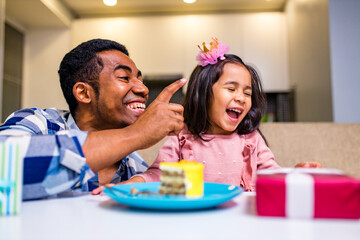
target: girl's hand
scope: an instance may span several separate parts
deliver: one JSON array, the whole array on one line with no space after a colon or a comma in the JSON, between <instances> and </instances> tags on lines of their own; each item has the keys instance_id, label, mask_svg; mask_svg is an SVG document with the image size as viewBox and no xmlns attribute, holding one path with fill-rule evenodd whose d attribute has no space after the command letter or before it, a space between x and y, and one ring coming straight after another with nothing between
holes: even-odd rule
<instances>
[{"instance_id":1,"label":"girl's hand","mask_svg":"<svg viewBox=\"0 0 360 240\"><path fill-rule=\"evenodd\" d=\"M294 166L297 168L297 167L308 168L322 168L322 164L319 162L304 162L302 163L298 163Z\"/></svg>"},{"instance_id":2,"label":"girl's hand","mask_svg":"<svg viewBox=\"0 0 360 240\"><path fill-rule=\"evenodd\" d=\"M117 184L106 184L106 187L111 187L117 185L123 184L138 183L142 183L146 181L141 177L137 176L135 176L128 180L121 182ZM90 193L93 195L103 195L102 193L105 188L105 186L99 186L99 187L95 189Z\"/></svg>"},{"instance_id":3,"label":"girl's hand","mask_svg":"<svg viewBox=\"0 0 360 240\"><path fill-rule=\"evenodd\" d=\"M103 191L105 188L105 186L100 186L98 187L93 190L92 190L91 194L94 195L103 195ZM116 184L106 184L106 187L111 187L115 185Z\"/></svg>"}]
</instances>

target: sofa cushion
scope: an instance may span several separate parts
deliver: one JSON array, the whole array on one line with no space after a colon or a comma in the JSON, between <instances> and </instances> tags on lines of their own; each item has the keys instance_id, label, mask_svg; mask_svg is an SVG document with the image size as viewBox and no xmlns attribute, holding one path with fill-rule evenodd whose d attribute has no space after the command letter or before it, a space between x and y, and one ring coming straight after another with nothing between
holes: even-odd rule
<instances>
[{"instance_id":1,"label":"sofa cushion","mask_svg":"<svg viewBox=\"0 0 360 240\"><path fill-rule=\"evenodd\" d=\"M347 174L360 178L360 124L330 123L321 122L317 123L296 122L292 123L263 123L260 128L262 132L265 136L278 164L283 167L293 167L297 162L314 161L321 162L324 168L334 168L343 170Z\"/></svg>"},{"instance_id":2,"label":"sofa cushion","mask_svg":"<svg viewBox=\"0 0 360 240\"><path fill-rule=\"evenodd\" d=\"M292 122L290 123L262 123L260 128L267 140L270 148L274 153L276 162L283 167L294 167L296 163L308 161L316 161L321 162L324 168L334 168L343 170L346 174L360 178L360 124L327 123L323 122L314 123L308 122ZM167 138L161 141L152 147L138 152L150 166L157 157L158 151Z\"/></svg>"}]
</instances>

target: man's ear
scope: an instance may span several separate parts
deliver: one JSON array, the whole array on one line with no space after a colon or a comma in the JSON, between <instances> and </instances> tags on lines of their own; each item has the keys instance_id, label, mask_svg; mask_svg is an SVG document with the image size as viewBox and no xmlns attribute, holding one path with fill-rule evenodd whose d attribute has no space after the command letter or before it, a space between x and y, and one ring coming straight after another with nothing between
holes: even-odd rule
<instances>
[{"instance_id":1,"label":"man's ear","mask_svg":"<svg viewBox=\"0 0 360 240\"><path fill-rule=\"evenodd\" d=\"M76 82L73 88L73 94L77 101L82 103L86 103L86 104L90 103L93 95L93 91L92 87L88 84L84 82Z\"/></svg>"}]
</instances>

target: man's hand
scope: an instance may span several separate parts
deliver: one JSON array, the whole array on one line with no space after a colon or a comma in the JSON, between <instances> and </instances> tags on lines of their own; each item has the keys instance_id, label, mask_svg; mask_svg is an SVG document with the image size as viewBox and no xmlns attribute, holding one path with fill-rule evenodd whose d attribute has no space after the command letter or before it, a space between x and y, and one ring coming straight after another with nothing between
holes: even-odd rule
<instances>
[{"instance_id":1,"label":"man's hand","mask_svg":"<svg viewBox=\"0 0 360 240\"><path fill-rule=\"evenodd\" d=\"M169 103L172 95L187 83L185 79L181 79L166 87L159 95L140 116L134 123L127 127L119 129L110 129L106 130L89 132L86 140L82 148L88 164L93 171L97 172L103 169L111 167L133 151L147 148L152 146L171 133L179 134L184 125L183 113L184 109L180 104ZM106 183L109 181L100 181Z\"/></svg>"},{"instance_id":2,"label":"man's hand","mask_svg":"<svg viewBox=\"0 0 360 240\"><path fill-rule=\"evenodd\" d=\"M147 108L140 116L135 123L130 126L140 133L138 141L142 149L150 147L155 144L163 138L171 133L178 134L184 126L184 122L183 113L184 109L182 105L169 102L174 93L180 89L181 87L185 85L186 81L185 79L181 79L166 87L158 96Z\"/></svg>"}]
</instances>

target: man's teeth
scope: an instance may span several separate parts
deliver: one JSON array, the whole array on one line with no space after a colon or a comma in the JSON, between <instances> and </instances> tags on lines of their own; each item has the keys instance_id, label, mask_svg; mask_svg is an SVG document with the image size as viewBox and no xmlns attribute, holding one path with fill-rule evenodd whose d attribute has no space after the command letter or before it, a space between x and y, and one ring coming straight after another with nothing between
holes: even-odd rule
<instances>
[{"instance_id":1,"label":"man's teeth","mask_svg":"<svg viewBox=\"0 0 360 240\"><path fill-rule=\"evenodd\" d=\"M143 103L138 103L136 104L128 105L129 108L134 109L143 109L143 111L146 107L147 106Z\"/></svg>"},{"instance_id":2,"label":"man's teeth","mask_svg":"<svg viewBox=\"0 0 360 240\"><path fill-rule=\"evenodd\" d=\"M229 109L227 110L233 111L239 113L240 113L242 112L238 109Z\"/></svg>"}]
</instances>

